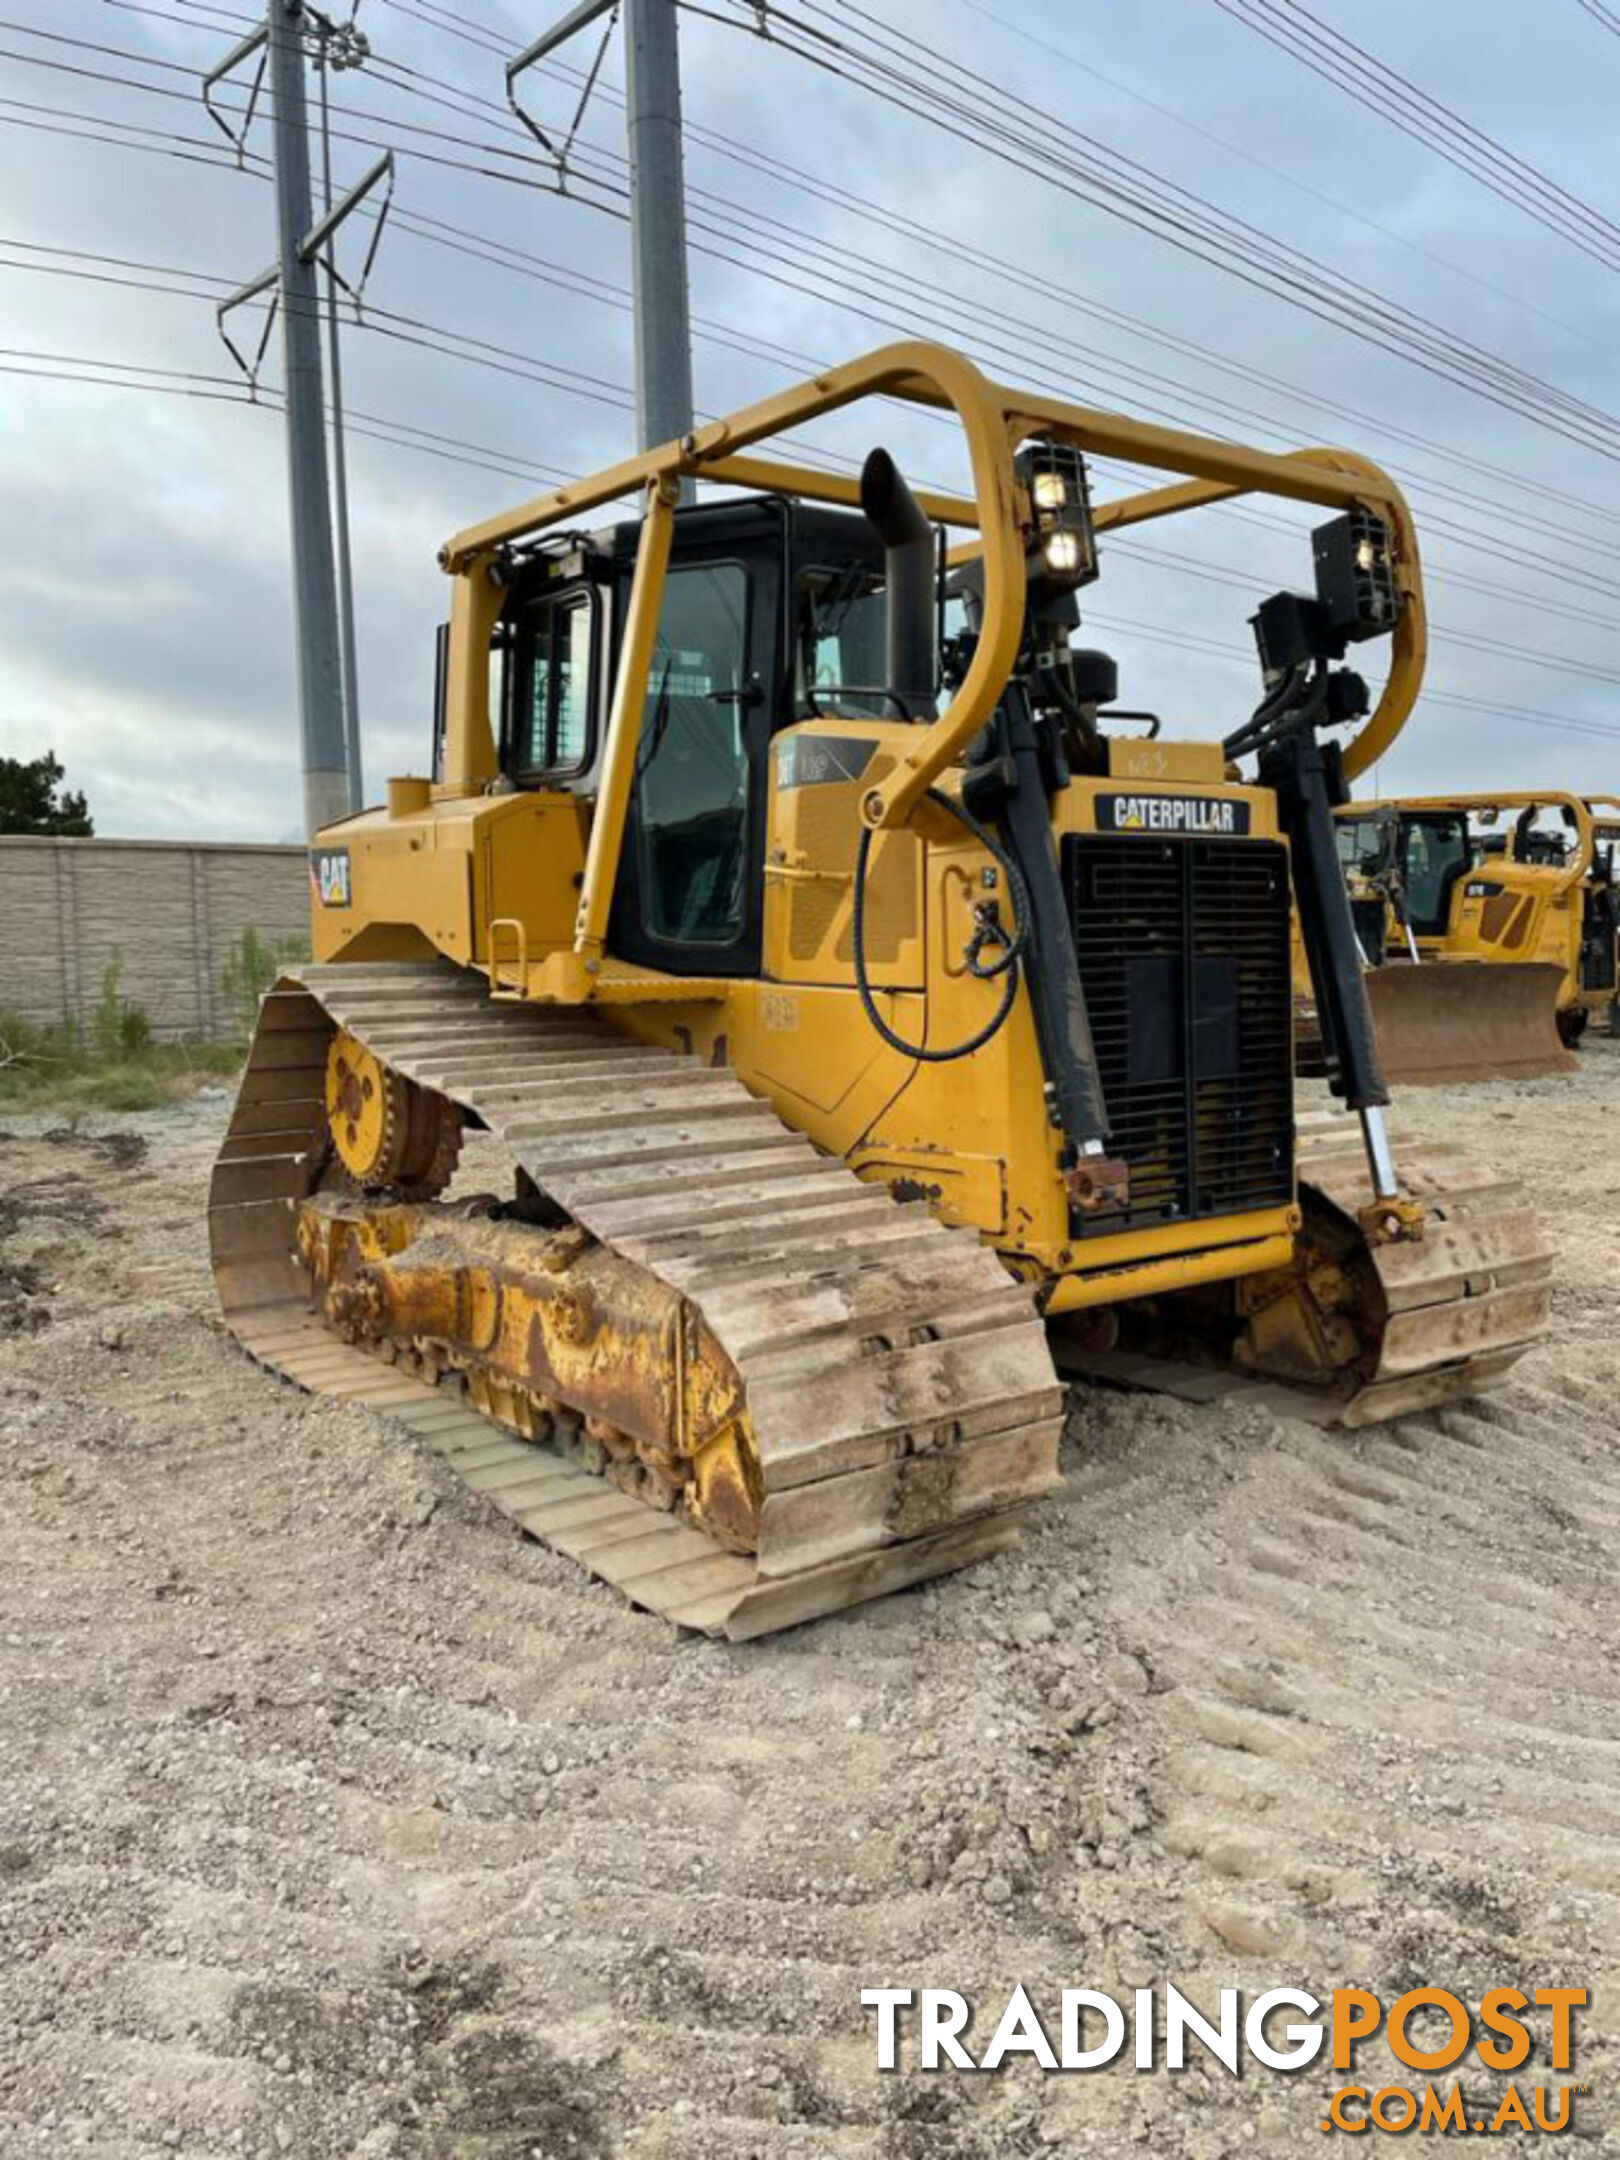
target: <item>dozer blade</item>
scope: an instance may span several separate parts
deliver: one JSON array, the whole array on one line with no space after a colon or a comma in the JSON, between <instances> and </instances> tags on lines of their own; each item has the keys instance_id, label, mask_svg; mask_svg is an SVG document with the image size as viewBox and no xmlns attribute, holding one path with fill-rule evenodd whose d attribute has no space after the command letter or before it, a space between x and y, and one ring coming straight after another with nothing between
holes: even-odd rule
<instances>
[{"instance_id":1,"label":"dozer blade","mask_svg":"<svg viewBox=\"0 0 1620 2160\"><path fill-rule=\"evenodd\" d=\"M1393 1085L1443 1085L1495 1078L1530 1078L1575 1071L1580 1061L1561 1043L1557 1022L1557 1000L1563 972L1552 964L1444 960L1416 965L1392 960L1365 976L1385 1077Z\"/></svg>"},{"instance_id":2,"label":"dozer blade","mask_svg":"<svg viewBox=\"0 0 1620 2160\"><path fill-rule=\"evenodd\" d=\"M841 1609L1008 1548L1028 1503L1054 1488L1063 1398L1032 1297L979 1242L820 1155L729 1073L615 1032L595 1013L490 1001L479 978L449 966L353 964L295 970L267 997L210 1192L214 1276L227 1323L253 1357L309 1391L367 1404L412 1429L523 1529L677 1625L741 1640ZM328 1105L358 1046L376 1060L369 1102L383 1105L377 1069L431 1094L504 1143L528 1207L481 1222L475 1205L381 1192L346 1190L333 1174ZM363 1085L344 1109L357 1125L370 1115ZM404 1133L392 1162L428 1159ZM704 1468L719 1461L737 1471L722 1491Z\"/></svg>"}]
</instances>

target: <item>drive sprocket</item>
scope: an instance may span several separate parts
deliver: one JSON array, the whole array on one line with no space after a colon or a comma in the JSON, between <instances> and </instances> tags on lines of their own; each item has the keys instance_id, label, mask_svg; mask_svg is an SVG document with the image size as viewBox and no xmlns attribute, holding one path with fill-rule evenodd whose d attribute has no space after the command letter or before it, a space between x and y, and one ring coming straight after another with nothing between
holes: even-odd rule
<instances>
[{"instance_id":1,"label":"drive sprocket","mask_svg":"<svg viewBox=\"0 0 1620 2160\"><path fill-rule=\"evenodd\" d=\"M361 1192L392 1191L413 1199L432 1199L448 1187L459 1159L462 1134L462 1112L442 1094L422 1087L392 1068L353 1034L338 1029L331 1041L326 1060L325 1101L330 1139L340 1165Z\"/></svg>"}]
</instances>

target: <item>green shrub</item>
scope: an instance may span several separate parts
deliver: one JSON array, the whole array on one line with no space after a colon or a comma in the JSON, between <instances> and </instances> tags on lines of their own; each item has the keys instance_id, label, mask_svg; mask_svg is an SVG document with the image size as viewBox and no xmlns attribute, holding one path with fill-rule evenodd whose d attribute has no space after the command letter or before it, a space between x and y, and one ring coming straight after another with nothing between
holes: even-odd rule
<instances>
[{"instance_id":1,"label":"green shrub","mask_svg":"<svg viewBox=\"0 0 1620 2160\"><path fill-rule=\"evenodd\" d=\"M104 1062L138 1056L152 1046L152 1025L143 1011L120 994L122 955L116 952L104 971L94 1024L94 1039L97 1052Z\"/></svg>"},{"instance_id":2,"label":"green shrub","mask_svg":"<svg viewBox=\"0 0 1620 2160\"><path fill-rule=\"evenodd\" d=\"M228 1009L244 1040L251 1034L257 1021L260 999L285 969L310 958L308 938L291 934L265 939L250 925L231 946L221 973L221 990Z\"/></svg>"},{"instance_id":3,"label":"green shrub","mask_svg":"<svg viewBox=\"0 0 1620 2160\"><path fill-rule=\"evenodd\" d=\"M186 1097L207 1081L228 1078L240 1067L241 1049L232 1045L154 1042L147 1014L119 994L117 960L107 969L91 1028L59 1024L37 1026L0 1011L0 1103L20 1109L59 1107L76 1116L94 1108L132 1113Z\"/></svg>"}]
</instances>

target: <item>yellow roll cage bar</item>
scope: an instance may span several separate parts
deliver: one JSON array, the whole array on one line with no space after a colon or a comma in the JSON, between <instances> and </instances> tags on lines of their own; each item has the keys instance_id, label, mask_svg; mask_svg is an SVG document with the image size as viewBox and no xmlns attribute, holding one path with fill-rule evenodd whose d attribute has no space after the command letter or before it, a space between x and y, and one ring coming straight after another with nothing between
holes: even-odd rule
<instances>
[{"instance_id":1,"label":"yellow roll cage bar","mask_svg":"<svg viewBox=\"0 0 1620 2160\"><path fill-rule=\"evenodd\" d=\"M580 481L532 499L456 534L439 553L453 579L443 795L477 794L497 773L489 714L489 646L504 600L502 551L627 495L641 494L645 508L576 924L575 955L589 961L603 946L681 482L687 477L844 506L859 506L858 480L746 454L767 439L864 399L882 397L956 413L969 452L973 499L918 491L924 512L938 523L975 532L984 570L984 622L968 672L938 719L917 728L913 748L863 802L863 817L874 828L898 827L991 716L1023 642L1031 506L1014 473L1014 452L1035 436L1182 476L1172 484L1102 503L1093 514L1099 534L1254 492L1341 510L1363 506L1386 520L1394 575L1405 602L1395 626L1389 675L1378 704L1344 751L1344 771L1352 779L1390 748L1416 701L1426 657L1426 628L1416 534L1402 491L1376 464L1346 449L1306 448L1282 456L993 383L968 359L944 346L918 340L893 343Z\"/></svg>"},{"instance_id":2,"label":"yellow roll cage bar","mask_svg":"<svg viewBox=\"0 0 1620 2160\"><path fill-rule=\"evenodd\" d=\"M1354 803L1337 813L1347 821L1376 818L1380 813L1442 814L1453 813L1472 818L1475 813L1491 812L1495 815L1532 808L1561 810L1568 815L1576 838L1569 858L1551 882L1551 889L1560 894L1585 880L1593 868L1596 834L1592 806L1605 803L1620 805L1620 798L1598 796L1590 798L1562 790L1524 790L1418 797L1385 798ZM1551 865L1521 865L1528 868L1551 870Z\"/></svg>"}]
</instances>

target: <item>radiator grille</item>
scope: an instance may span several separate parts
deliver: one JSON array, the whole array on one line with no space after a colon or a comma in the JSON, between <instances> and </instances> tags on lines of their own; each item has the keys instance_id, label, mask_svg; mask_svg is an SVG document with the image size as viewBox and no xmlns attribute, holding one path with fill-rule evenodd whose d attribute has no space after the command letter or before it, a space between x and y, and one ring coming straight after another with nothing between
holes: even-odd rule
<instances>
[{"instance_id":1,"label":"radiator grille","mask_svg":"<svg viewBox=\"0 0 1620 2160\"><path fill-rule=\"evenodd\" d=\"M1289 1203L1294 1192L1289 887L1286 849L1268 841L1070 834L1063 840L1063 867L1084 989L1117 1153L1131 1166L1129 1205L1086 1221L1089 1233L1227 1215Z\"/></svg>"}]
</instances>

